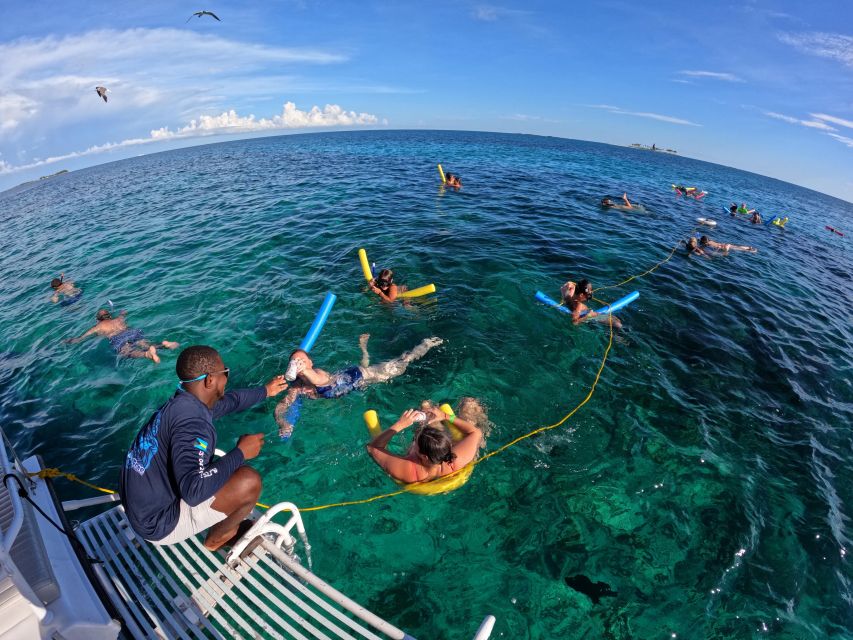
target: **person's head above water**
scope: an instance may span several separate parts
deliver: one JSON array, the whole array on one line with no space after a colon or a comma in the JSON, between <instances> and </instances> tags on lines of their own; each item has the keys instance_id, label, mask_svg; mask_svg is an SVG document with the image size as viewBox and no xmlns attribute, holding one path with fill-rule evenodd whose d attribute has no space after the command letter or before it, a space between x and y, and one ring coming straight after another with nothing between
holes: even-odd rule
<instances>
[{"instance_id":1,"label":"person's head above water","mask_svg":"<svg viewBox=\"0 0 853 640\"><path fill-rule=\"evenodd\" d=\"M706 235L702 235L700 239L699 240L700 244L704 246L708 245L709 241L709 239Z\"/></svg>"},{"instance_id":2,"label":"person's head above water","mask_svg":"<svg viewBox=\"0 0 853 640\"><path fill-rule=\"evenodd\" d=\"M220 400L224 395L230 369L225 366L219 353L213 347L202 345L195 345L186 348L179 354L176 364L176 372L182 389L191 393L204 403L210 407Z\"/></svg>"},{"instance_id":3,"label":"person's head above water","mask_svg":"<svg viewBox=\"0 0 853 640\"><path fill-rule=\"evenodd\" d=\"M375 285L379 288L383 290L387 290L393 283L393 271L389 269L382 269L377 276L375 280Z\"/></svg>"},{"instance_id":4,"label":"person's head above water","mask_svg":"<svg viewBox=\"0 0 853 640\"><path fill-rule=\"evenodd\" d=\"M99 309L96 315L96 320L99 322L112 319L111 312L106 309Z\"/></svg>"},{"instance_id":5,"label":"person's head above water","mask_svg":"<svg viewBox=\"0 0 853 640\"><path fill-rule=\"evenodd\" d=\"M452 441L448 433L442 429L430 426L424 426L420 430L416 437L417 446L420 454L427 458L431 464L451 463L456 458L456 454L452 452Z\"/></svg>"},{"instance_id":6,"label":"person's head above water","mask_svg":"<svg viewBox=\"0 0 853 640\"><path fill-rule=\"evenodd\" d=\"M593 293L593 288L591 283L586 279L582 279L576 284L575 290L574 297L583 297L583 299L587 300L591 298Z\"/></svg>"},{"instance_id":7,"label":"person's head above water","mask_svg":"<svg viewBox=\"0 0 853 640\"><path fill-rule=\"evenodd\" d=\"M690 252L691 251L695 250L697 247L697 241L695 237L691 237L687 242L687 248Z\"/></svg>"},{"instance_id":8,"label":"person's head above water","mask_svg":"<svg viewBox=\"0 0 853 640\"><path fill-rule=\"evenodd\" d=\"M613 202L608 198L606 197L602 199L600 204L605 207L609 207L613 206Z\"/></svg>"},{"instance_id":9,"label":"person's head above water","mask_svg":"<svg viewBox=\"0 0 853 640\"><path fill-rule=\"evenodd\" d=\"M285 380L289 382L295 381L299 374L307 368L313 367L313 362L307 352L301 349L296 349L291 353L289 361L288 367L285 373Z\"/></svg>"},{"instance_id":10,"label":"person's head above water","mask_svg":"<svg viewBox=\"0 0 853 640\"><path fill-rule=\"evenodd\" d=\"M53 290L58 289L63 283L63 282L62 278L53 278L50 285Z\"/></svg>"}]
</instances>

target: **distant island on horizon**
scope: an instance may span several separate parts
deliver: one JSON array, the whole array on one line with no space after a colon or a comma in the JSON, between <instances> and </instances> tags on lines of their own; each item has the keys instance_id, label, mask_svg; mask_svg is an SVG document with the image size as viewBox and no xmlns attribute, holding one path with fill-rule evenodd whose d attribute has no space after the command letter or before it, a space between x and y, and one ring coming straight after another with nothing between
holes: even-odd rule
<instances>
[{"instance_id":1,"label":"distant island on horizon","mask_svg":"<svg viewBox=\"0 0 853 640\"><path fill-rule=\"evenodd\" d=\"M5 190L0 193L6 193L13 192L19 190L24 187L35 184L41 181L47 180L70 172L66 169L62 169L54 173L48 175L42 176L37 179L32 180L21 183L15 186Z\"/></svg>"},{"instance_id":2,"label":"distant island on horizon","mask_svg":"<svg viewBox=\"0 0 853 640\"><path fill-rule=\"evenodd\" d=\"M677 151L672 149L658 147L654 144L650 146L638 143L634 143L627 146L634 148L644 150L667 153L672 154L677 154Z\"/></svg>"}]
</instances>

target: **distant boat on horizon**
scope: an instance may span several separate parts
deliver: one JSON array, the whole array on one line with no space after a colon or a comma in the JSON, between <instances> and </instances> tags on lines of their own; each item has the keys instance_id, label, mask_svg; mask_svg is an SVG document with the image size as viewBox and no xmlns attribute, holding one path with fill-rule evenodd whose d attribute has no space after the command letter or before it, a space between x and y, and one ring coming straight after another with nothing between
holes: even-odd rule
<instances>
[{"instance_id":1,"label":"distant boat on horizon","mask_svg":"<svg viewBox=\"0 0 853 640\"><path fill-rule=\"evenodd\" d=\"M674 154L678 154L676 150L666 148L658 147L654 144L651 146L645 145L638 143L634 143L627 146L634 148L644 150Z\"/></svg>"}]
</instances>

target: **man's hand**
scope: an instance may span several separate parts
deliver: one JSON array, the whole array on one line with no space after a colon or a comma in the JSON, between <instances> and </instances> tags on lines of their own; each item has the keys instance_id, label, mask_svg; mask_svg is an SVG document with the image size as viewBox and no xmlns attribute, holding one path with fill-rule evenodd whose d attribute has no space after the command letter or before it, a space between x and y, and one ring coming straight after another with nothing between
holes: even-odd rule
<instances>
[{"instance_id":1,"label":"man's hand","mask_svg":"<svg viewBox=\"0 0 853 640\"><path fill-rule=\"evenodd\" d=\"M238 441L237 446L243 453L245 460L249 460L258 456L264 443L264 433L258 433L256 434L245 434L240 437Z\"/></svg>"},{"instance_id":2,"label":"man's hand","mask_svg":"<svg viewBox=\"0 0 853 640\"><path fill-rule=\"evenodd\" d=\"M284 375L278 375L273 378L265 385L267 397L272 397L277 395L288 388L288 385L285 379Z\"/></svg>"}]
</instances>

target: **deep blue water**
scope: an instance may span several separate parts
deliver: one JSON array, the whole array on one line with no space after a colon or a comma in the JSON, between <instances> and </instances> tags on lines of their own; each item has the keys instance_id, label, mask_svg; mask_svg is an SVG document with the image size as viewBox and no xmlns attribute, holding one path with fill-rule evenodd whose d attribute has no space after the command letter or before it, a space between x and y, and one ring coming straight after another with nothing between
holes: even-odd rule
<instances>
[{"instance_id":1,"label":"deep blue water","mask_svg":"<svg viewBox=\"0 0 853 640\"><path fill-rule=\"evenodd\" d=\"M405 495L365 505L304 514L318 574L420 639L471 637L484 614L497 615L497 638L853 638L850 506L853 408L853 280L848 243L823 227L853 231L853 205L770 178L674 156L564 139L481 133L404 131L298 135L218 144L156 154L82 170L0 196L2 234L0 316L0 422L22 456L39 452L48 463L105 486L114 486L127 446L142 423L174 390L174 354L166 352L159 367L145 361L117 361L105 342L60 343L92 325L95 311L111 300L152 337L216 346L232 370L231 385L257 384L280 372L329 289L340 298L313 354L330 371L358 360L357 335L370 331L373 359L392 357L432 334L447 341L394 382L334 401L307 403L290 444L270 440L255 465L265 477L264 502L288 500L304 507L373 496L395 487L366 456L362 411L375 407L385 423L423 398L454 401L465 394L483 400L493 424L487 451L563 416L587 394L609 338L606 326L572 327L566 317L534 303L537 288L557 297L562 281L586 277L600 288L651 268L694 229L697 216L717 219L712 239L756 246L760 252L704 260L678 252L652 274L599 294L610 301L636 288L641 299L619 314L622 324L594 398L566 426L532 438L481 465L462 489L438 498ZM438 295L404 306L385 308L363 292L357 248L413 286L436 282ZM229 448L241 432L276 431L270 403L219 423L220 447ZM733 200L791 218L785 230L729 219L720 208ZM61 270L85 287L82 302L64 309L49 303L49 280ZM626 191L647 213L604 212L597 200ZM580 574L611 589L597 604L567 583ZM438 186L436 161L463 178L462 192L446 191ZM695 184L710 194L701 202L674 197L670 183ZM62 497L90 495L84 488L62 484Z\"/></svg>"}]
</instances>

